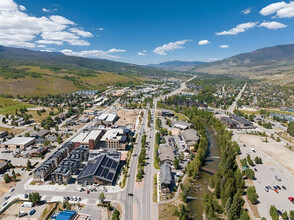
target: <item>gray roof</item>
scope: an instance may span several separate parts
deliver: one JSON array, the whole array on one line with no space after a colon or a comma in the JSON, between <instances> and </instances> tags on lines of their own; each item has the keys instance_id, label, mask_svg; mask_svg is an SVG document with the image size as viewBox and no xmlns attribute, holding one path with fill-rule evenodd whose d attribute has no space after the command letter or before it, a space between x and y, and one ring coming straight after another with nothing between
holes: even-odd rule
<instances>
[{"instance_id":1,"label":"gray roof","mask_svg":"<svg viewBox=\"0 0 294 220\"><path fill-rule=\"evenodd\" d=\"M193 129L190 129L183 131L182 134L185 140L188 141L198 141L199 139L199 137L197 131Z\"/></svg>"},{"instance_id":2,"label":"gray roof","mask_svg":"<svg viewBox=\"0 0 294 220\"><path fill-rule=\"evenodd\" d=\"M245 119L239 116L233 115L229 116L236 121L244 125L250 125L253 123L249 121L248 121Z\"/></svg>"},{"instance_id":3,"label":"gray roof","mask_svg":"<svg viewBox=\"0 0 294 220\"><path fill-rule=\"evenodd\" d=\"M13 138L8 140L3 143L3 145L25 145L34 140L35 140L35 138L27 137L15 137Z\"/></svg>"},{"instance_id":4,"label":"gray roof","mask_svg":"<svg viewBox=\"0 0 294 220\"><path fill-rule=\"evenodd\" d=\"M174 161L175 157L173 150L173 147L171 146L162 144L162 145L159 146L159 155L160 161L164 161L168 160L170 161Z\"/></svg>"},{"instance_id":5,"label":"gray roof","mask_svg":"<svg viewBox=\"0 0 294 220\"><path fill-rule=\"evenodd\" d=\"M161 165L160 170L160 184L164 183L165 184L171 184L172 180L171 170L171 166L169 162L165 162Z\"/></svg>"}]
</instances>

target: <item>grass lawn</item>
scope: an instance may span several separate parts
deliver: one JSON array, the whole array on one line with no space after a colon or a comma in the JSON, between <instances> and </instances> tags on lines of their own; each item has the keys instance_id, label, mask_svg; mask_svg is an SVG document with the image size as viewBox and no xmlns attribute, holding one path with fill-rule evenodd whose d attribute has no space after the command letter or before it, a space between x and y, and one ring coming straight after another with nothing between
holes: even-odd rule
<instances>
[{"instance_id":1,"label":"grass lawn","mask_svg":"<svg viewBox=\"0 0 294 220\"><path fill-rule=\"evenodd\" d=\"M13 100L13 99L8 98L4 98L0 97L0 114L4 115L7 114L15 114L15 110L17 109L24 108L36 107L34 105L28 104Z\"/></svg>"},{"instance_id":2,"label":"grass lawn","mask_svg":"<svg viewBox=\"0 0 294 220\"><path fill-rule=\"evenodd\" d=\"M25 129L11 128L0 127L0 131L7 131L8 133L12 133L11 132L15 134L15 135L20 133L24 131Z\"/></svg>"},{"instance_id":3,"label":"grass lawn","mask_svg":"<svg viewBox=\"0 0 294 220\"><path fill-rule=\"evenodd\" d=\"M178 113L174 112L175 116L178 116L179 120L185 121L188 120L188 117L180 113Z\"/></svg>"}]
</instances>

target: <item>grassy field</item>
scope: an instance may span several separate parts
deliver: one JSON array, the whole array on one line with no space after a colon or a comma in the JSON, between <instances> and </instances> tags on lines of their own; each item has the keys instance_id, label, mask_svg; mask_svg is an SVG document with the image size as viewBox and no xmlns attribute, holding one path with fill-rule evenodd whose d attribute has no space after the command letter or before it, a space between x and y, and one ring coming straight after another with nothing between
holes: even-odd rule
<instances>
[{"instance_id":1,"label":"grassy field","mask_svg":"<svg viewBox=\"0 0 294 220\"><path fill-rule=\"evenodd\" d=\"M284 111L279 110L275 110L267 109L267 111L271 113L286 114L293 115L294 113L294 112ZM260 113L260 111L254 111L240 110L242 112L249 115L252 114L259 115Z\"/></svg>"},{"instance_id":2,"label":"grassy field","mask_svg":"<svg viewBox=\"0 0 294 220\"><path fill-rule=\"evenodd\" d=\"M0 114L4 115L9 114L15 114L15 110L18 109L23 108L27 108L34 107L34 105L24 103L16 101L12 99L8 98L4 98L0 97Z\"/></svg>"},{"instance_id":3,"label":"grassy field","mask_svg":"<svg viewBox=\"0 0 294 220\"><path fill-rule=\"evenodd\" d=\"M188 119L189 118L184 115L183 114L174 112L175 116L178 116L179 120L185 121L188 120Z\"/></svg>"},{"instance_id":4,"label":"grassy field","mask_svg":"<svg viewBox=\"0 0 294 220\"><path fill-rule=\"evenodd\" d=\"M39 67L31 66L21 66L20 68L28 68L27 72L34 72L38 74L38 77L27 76L23 78L12 79L12 78L7 79L3 78L0 78L0 94L7 94L15 96L18 95L23 95L32 96L39 95L41 96L49 94L55 94L68 93L76 91L83 89L103 89L107 87L107 86L119 84L124 85L128 85L128 83L138 84L149 79L145 77L141 77L132 75L121 75L108 72L94 71L92 76L80 76L74 72L69 73L67 70L61 70L58 72L52 71L48 69L43 69Z\"/></svg>"},{"instance_id":5,"label":"grassy field","mask_svg":"<svg viewBox=\"0 0 294 220\"><path fill-rule=\"evenodd\" d=\"M31 117L35 120L34 121L39 123L48 116L49 116L49 114L51 110L51 108L49 109L47 109L46 112L45 112L40 115L37 114L37 110L30 110L26 113L29 114L30 114L34 117ZM59 112L57 110L53 110L54 115L55 114Z\"/></svg>"}]
</instances>

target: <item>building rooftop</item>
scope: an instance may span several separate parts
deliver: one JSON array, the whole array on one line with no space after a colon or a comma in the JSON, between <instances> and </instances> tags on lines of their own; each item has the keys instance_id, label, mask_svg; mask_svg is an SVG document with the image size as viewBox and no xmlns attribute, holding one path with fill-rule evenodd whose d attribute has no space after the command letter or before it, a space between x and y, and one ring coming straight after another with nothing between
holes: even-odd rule
<instances>
[{"instance_id":1,"label":"building rooftop","mask_svg":"<svg viewBox=\"0 0 294 220\"><path fill-rule=\"evenodd\" d=\"M172 180L171 170L171 166L169 162L167 162L167 161L163 163L160 167L160 181L161 185L162 183L167 184L171 184Z\"/></svg>"},{"instance_id":2,"label":"building rooftop","mask_svg":"<svg viewBox=\"0 0 294 220\"><path fill-rule=\"evenodd\" d=\"M182 134L185 140L188 141L198 141L199 139L199 137L197 131L193 129L190 129L183 131Z\"/></svg>"},{"instance_id":3,"label":"building rooftop","mask_svg":"<svg viewBox=\"0 0 294 220\"><path fill-rule=\"evenodd\" d=\"M119 165L120 159L120 153L110 153L112 154L104 153L99 153L95 158L91 159L88 163L83 169L77 178L78 179L80 179L94 175L96 177L104 180L111 183L113 182L115 175Z\"/></svg>"},{"instance_id":4,"label":"building rooftop","mask_svg":"<svg viewBox=\"0 0 294 220\"><path fill-rule=\"evenodd\" d=\"M162 161L169 160L174 161L175 157L173 150L173 147L168 145L161 144L159 147L159 155L160 161Z\"/></svg>"},{"instance_id":5,"label":"building rooftop","mask_svg":"<svg viewBox=\"0 0 294 220\"><path fill-rule=\"evenodd\" d=\"M8 140L3 143L3 145L25 145L30 142L34 140L35 140L35 138L27 137L15 137L13 138Z\"/></svg>"},{"instance_id":6,"label":"building rooftop","mask_svg":"<svg viewBox=\"0 0 294 220\"><path fill-rule=\"evenodd\" d=\"M65 210L63 211L57 216L56 220L70 220L72 219L75 214L76 216L76 213L78 212L69 210Z\"/></svg>"},{"instance_id":7,"label":"building rooftop","mask_svg":"<svg viewBox=\"0 0 294 220\"><path fill-rule=\"evenodd\" d=\"M74 138L73 137L72 142L86 143L87 144L91 139L96 140L99 135L101 134L102 130L92 130L90 131L85 131L81 133Z\"/></svg>"}]
</instances>

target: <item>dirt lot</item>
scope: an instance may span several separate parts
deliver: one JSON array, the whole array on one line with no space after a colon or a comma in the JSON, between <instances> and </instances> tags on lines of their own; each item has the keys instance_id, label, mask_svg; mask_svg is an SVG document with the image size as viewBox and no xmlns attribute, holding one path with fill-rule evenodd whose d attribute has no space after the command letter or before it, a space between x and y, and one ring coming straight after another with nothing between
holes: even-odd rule
<instances>
[{"instance_id":1,"label":"dirt lot","mask_svg":"<svg viewBox=\"0 0 294 220\"><path fill-rule=\"evenodd\" d=\"M16 182L11 182L6 184L4 181L0 181L0 197L1 197L7 192L11 189L10 188L14 187L16 184Z\"/></svg>"},{"instance_id":2,"label":"dirt lot","mask_svg":"<svg viewBox=\"0 0 294 220\"><path fill-rule=\"evenodd\" d=\"M117 113L120 118L119 119L115 124L119 126L124 126L130 124L134 127L133 128L135 127L137 118L139 116L139 112L141 111L136 110L120 109L119 109Z\"/></svg>"},{"instance_id":3,"label":"dirt lot","mask_svg":"<svg viewBox=\"0 0 294 220\"><path fill-rule=\"evenodd\" d=\"M53 204L45 204L31 208L27 207L22 207L23 202L17 202L8 208L0 217L1 220L9 220L22 219L26 219L35 220L44 219L42 213L43 213L45 209L50 210L55 205ZM37 210L36 211L32 216L28 215L25 217L19 218L17 217L19 212L22 211L28 213L33 209ZM48 211L47 215L49 213Z\"/></svg>"},{"instance_id":4,"label":"dirt lot","mask_svg":"<svg viewBox=\"0 0 294 220\"><path fill-rule=\"evenodd\" d=\"M264 152L269 155L275 160L288 170L294 175L294 163L289 163L289 161L294 161L294 153L289 150L284 146L282 146L281 142L277 142L270 138L268 138L268 143L262 142L264 138L260 136L250 135L244 134L240 134L239 138L239 142L240 141L245 144L249 147L251 147L262 150Z\"/></svg>"}]
</instances>

